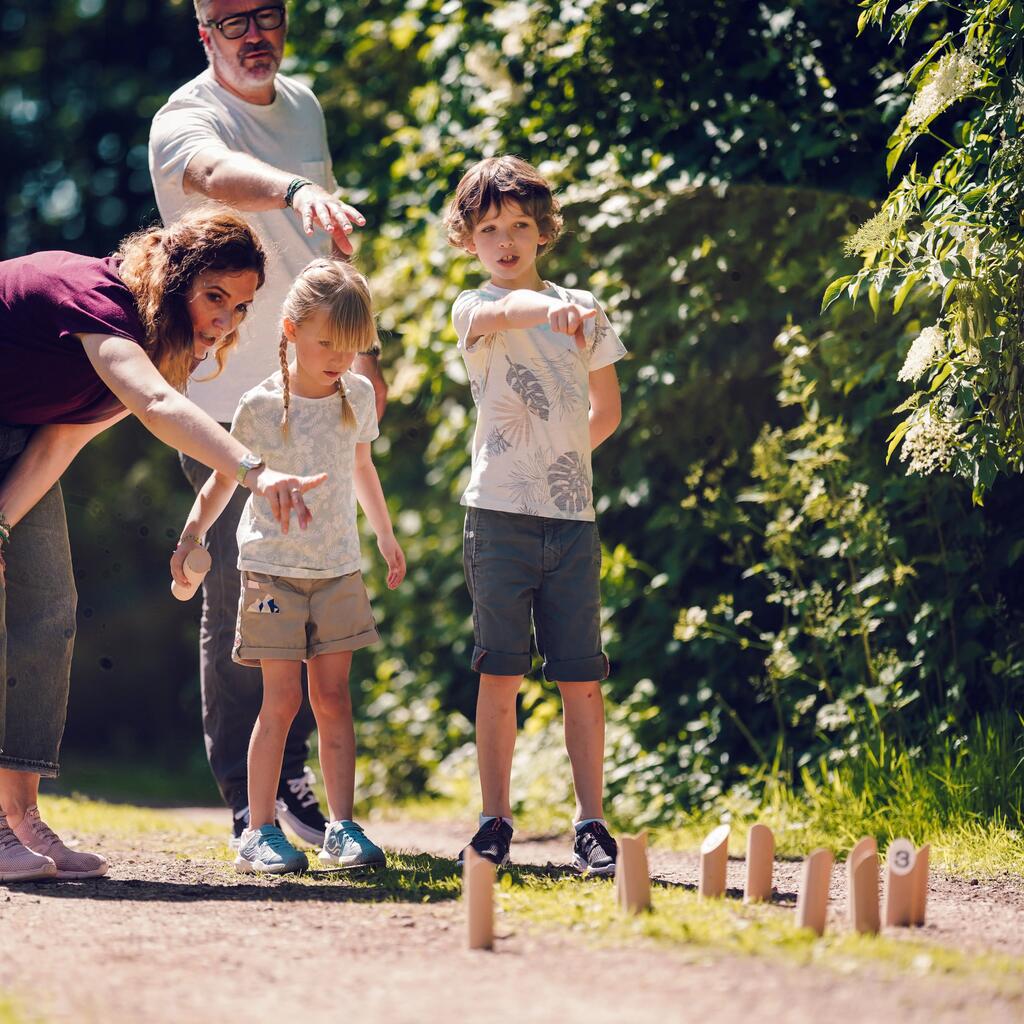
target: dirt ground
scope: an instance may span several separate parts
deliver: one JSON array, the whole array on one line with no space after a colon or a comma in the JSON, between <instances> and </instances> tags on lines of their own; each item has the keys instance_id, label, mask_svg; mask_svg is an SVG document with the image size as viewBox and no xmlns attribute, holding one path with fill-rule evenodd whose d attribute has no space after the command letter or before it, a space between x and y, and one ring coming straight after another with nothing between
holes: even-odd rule
<instances>
[{"instance_id":1,"label":"dirt ground","mask_svg":"<svg viewBox=\"0 0 1024 1024\"><path fill-rule=\"evenodd\" d=\"M644 941L597 949L569 931L525 928L499 914L494 952L466 951L462 907L457 901L376 903L334 881L318 886L229 875L218 865L169 853L165 838L132 844L107 838L101 847L113 864L109 877L93 881L0 886L0 990L45 1020L105 1024L200 1024L246 1019L302 1021L420 1022L504 1021L594 1024L598 1021L801 1022L999 1022L1024 1020L1023 984L991 985L984 979L896 976L881 964L872 968L796 967L769 958L725 956L696 947L669 948ZM936 877L933 871L927 925L912 938L963 948L1024 956L1024 884L1019 877L970 882ZM465 840L464 825L378 821L371 834L386 847L451 856ZM539 837L513 845L513 859L520 864L565 864L568 847L566 838ZM697 855L652 850L652 874L666 881L696 884ZM774 878L780 902L795 904L800 864L780 861ZM830 927L845 928L845 873L835 870ZM743 864L730 861L728 884L740 893Z\"/></svg>"}]
</instances>

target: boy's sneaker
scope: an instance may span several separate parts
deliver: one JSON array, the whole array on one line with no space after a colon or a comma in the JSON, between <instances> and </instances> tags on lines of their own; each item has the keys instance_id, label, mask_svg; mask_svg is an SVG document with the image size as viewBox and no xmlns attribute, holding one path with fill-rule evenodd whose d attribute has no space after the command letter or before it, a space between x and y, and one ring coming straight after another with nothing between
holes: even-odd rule
<instances>
[{"instance_id":1,"label":"boy's sneaker","mask_svg":"<svg viewBox=\"0 0 1024 1024\"><path fill-rule=\"evenodd\" d=\"M27 881L54 877L58 874L56 864L50 857L34 852L23 843L9 826L6 817L0 815L0 882Z\"/></svg>"},{"instance_id":2,"label":"boy's sneaker","mask_svg":"<svg viewBox=\"0 0 1024 1024\"><path fill-rule=\"evenodd\" d=\"M237 857L234 862L235 870L241 873L260 873L281 874L305 871L308 867L308 859L304 853L294 848L277 825L264 825L257 829L245 829L240 838Z\"/></svg>"},{"instance_id":3,"label":"boy's sneaker","mask_svg":"<svg viewBox=\"0 0 1024 1024\"><path fill-rule=\"evenodd\" d=\"M471 848L480 856L501 868L507 867L510 862L509 850L513 834L512 826L500 817L494 817L483 824L471 840L469 845L460 852L457 862L459 868L463 866L466 849Z\"/></svg>"},{"instance_id":4,"label":"boy's sneaker","mask_svg":"<svg viewBox=\"0 0 1024 1024\"><path fill-rule=\"evenodd\" d=\"M617 856L617 843L601 821L592 821L576 832L571 863L574 870L579 873L603 877L615 875Z\"/></svg>"},{"instance_id":5,"label":"boy's sneaker","mask_svg":"<svg viewBox=\"0 0 1024 1024\"><path fill-rule=\"evenodd\" d=\"M322 812L312 787L317 779L309 767L305 766L302 775L291 779L282 779L278 790L276 809L278 818L296 836L311 845L319 845L323 842L328 822Z\"/></svg>"},{"instance_id":6,"label":"boy's sneaker","mask_svg":"<svg viewBox=\"0 0 1024 1024\"><path fill-rule=\"evenodd\" d=\"M387 863L384 852L367 837L359 824L348 819L329 823L326 827L322 848L317 857L324 864L335 864L344 867L383 866Z\"/></svg>"},{"instance_id":7,"label":"boy's sneaker","mask_svg":"<svg viewBox=\"0 0 1024 1024\"><path fill-rule=\"evenodd\" d=\"M27 809L25 816L13 832L19 841L32 852L50 860L55 864L57 879L82 879L102 876L108 871L108 862L101 855L73 850L67 847L57 834L42 821L38 807L34 805Z\"/></svg>"}]
</instances>

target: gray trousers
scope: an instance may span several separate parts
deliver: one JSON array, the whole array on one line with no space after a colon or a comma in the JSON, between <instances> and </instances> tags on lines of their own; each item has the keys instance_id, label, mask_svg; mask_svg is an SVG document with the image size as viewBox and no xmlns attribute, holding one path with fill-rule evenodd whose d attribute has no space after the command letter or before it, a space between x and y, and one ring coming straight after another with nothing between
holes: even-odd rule
<instances>
[{"instance_id":1,"label":"gray trousers","mask_svg":"<svg viewBox=\"0 0 1024 1024\"><path fill-rule=\"evenodd\" d=\"M0 585L0 767L55 778L59 773L58 755L66 718L77 603L65 512L60 486L56 483L17 525L5 550L6 583ZM31 434L31 428L0 426L0 480L10 471Z\"/></svg>"},{"instance_id":2,"label":"gray trousers","mask_svg":"<svg viewBox=\"0 0 1024 1024\"><path fill-rule=\"evenodd\" d=\"M262 703L262 678L260 670L241 666L232 660L240 592L236 530L249 491L238 487L225 510L206 536L206 544L214 563L204 582L200 642L200 677L205 744L211 769L225 802L236 812L247 806L247 753L252 730ZM309 754L308 736L316 726L304 679L302 704L287 735L281 779L300 777ZM211 469L181 453L182 469L196 493L210 477Z\"/></svg>"}]
</instances>

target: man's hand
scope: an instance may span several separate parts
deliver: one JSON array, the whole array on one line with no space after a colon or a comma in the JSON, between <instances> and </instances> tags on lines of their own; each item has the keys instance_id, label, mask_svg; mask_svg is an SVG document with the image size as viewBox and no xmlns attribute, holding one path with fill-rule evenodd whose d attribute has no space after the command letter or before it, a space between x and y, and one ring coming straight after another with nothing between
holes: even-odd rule
<instances>
[{"instance_id":1,"label":"man's hand","mask_svg":"<svg viewBox=\"0 0 1024 1024\"><path fill-rule=\"evenodd\" d=\"M582 350L586 347L586 343L583 330L583 323L587 320L596 317L597 310L588 308L572 302L554 304L548 311L548 324L553 331L573 336L578 349Z\"/></svg>"},{"instance_id":2,"label":"man's hand","mask_svg":"<svg viewBox=\"0 0 1024 1024\"><path fill-rule=\"evenodd\" d=\"M329 233L338 249L345 255L351 255L354 251L349 236L355 227L365 227L365 218L357 209L343 202L315 183L304 186L294 193L292 207L301 219L306 234L311 236L317 226Z\"/></svg>"}]
</instances>

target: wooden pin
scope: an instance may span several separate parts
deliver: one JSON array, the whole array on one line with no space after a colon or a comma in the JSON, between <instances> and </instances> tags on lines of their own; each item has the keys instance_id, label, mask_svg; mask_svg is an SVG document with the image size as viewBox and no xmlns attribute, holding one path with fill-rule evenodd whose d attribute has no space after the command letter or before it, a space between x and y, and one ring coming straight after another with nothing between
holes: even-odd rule
<instances>
[{"instance_id":1,"label":"wooden pin","mask_svg":"<svg viewBox=\"0 0 1024 1024\"><path fill-rule=\"evenodd\" d=\"M730 826L723 824L714 829L705 839L701 847L698 890L700 896L710 898L720 897L725 893L728 855L728 843L730 832Z\"/></svg>"},{"instance_id":2,"label":"wooden pin","mask_svg":"<svg viewBox=\"0 0 1024 1024\"><path fill-rule=\"evenodd\" d=\"M919 927L925 924L929 870L930 845L926 844L917 851L913 874L913 899L911 911L911 924Z\"/></svg>"},{"instance_id":3,"label":"wooden pin","mask_svg":"<svg viewBox=\"0 0 1024 1024\"><path fill-rule=\"evenodd\" d=\"M495 864L477 854L471 847L465 851L463 870L463 890L467 911L467 928L468 948L473 949L491 949L493 945L493 892L495 877Z\"/></svg>"},{"instance_id":4,"label":"wooden pin","mask_svg":"<svg viewBox=\"0 0 1024 1024\"><path fill-rule=\"evenodd\" d=\"M916 853L913 843L906 839L896 839L889 845L886 862L886 882L885 923L886 927L905 927L911 925L914 900L914 872Z\"/></svg>"},{"instance_id":5,"label":"wooden pin","mask_svg":"<svg viewBox=\"0 0 1024 1024\"><path fill-rule=\"evenodd\" d=\"M829 895L829 890L833 859L831 851L825 848L820 848L813 851L804 861L801 884L797 906L797 919L798 927L811 929L819 936L824 933Z\"/></svg>"},{"instance_id":6,"label":"wooden pin","mask_svg":"<svg viewBox=\"0 0 1024 1024\"><path fill-rule=\"evenodd\" d=\"M618 905L626 914L638 914L650 907L650 878L647 857L647 832L644 831L634 836L622 836L619 840L619 851L616 869L616 892Z\"/></svg>"},{"instance_id":7,"label":"wooden pin","mask_svg":"<svg viewBox=\"0 0 1024 1024\"><path fill-rule=\"evenodd\" d=\"M847 859L848 900L850 925L856 933L877 934L880 928L878 883L879 879L876 840L872 837L865 837L856 844Z\"/></svg>"},{"instance_id":8,"label":"wooden pin","mask_svg":"<svg viewBox=\"0 0 1024 1024\"><path fill-rule=\"evenodd\" d=\"M183 570L190 583L187 587L172 580L171 591L172 595L179 600L186 601L193 596L212 566L212 560L210 554L205 548L197 547L186 556L183 566Z\"/></svg>"},{"instance_id":9,"label":"wooden pin","mask_svg":"<svg viewBox=\"0 0 1024 1024\"><path fill-rule=\"evenodd\" d=\"M750 903L767 901L771 900L774 851L774 840L772 832L767 826L758 823L752 826L748 835L746 859L746 875L744 891L744 903Z\"/></svg>"}]
</instances>

